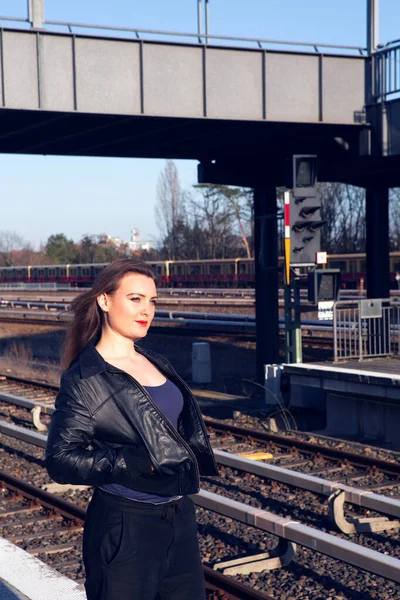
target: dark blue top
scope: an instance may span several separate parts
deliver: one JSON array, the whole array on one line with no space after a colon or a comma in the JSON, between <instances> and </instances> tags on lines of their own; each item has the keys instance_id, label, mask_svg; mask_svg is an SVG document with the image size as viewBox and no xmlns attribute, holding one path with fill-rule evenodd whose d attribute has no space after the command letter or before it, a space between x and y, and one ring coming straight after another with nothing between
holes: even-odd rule
<instances>
[{"instance_id":1,"label":"dark blue top","mask_svg":"<svg viewBox=\"0 0 400 600\"><path fill-rule=\"evenodd\" d=\"M178 423L178 419L183 407L183 398L182 394L177 386L167 379L165 383L158 386L144 386L154 402L172 424L175 429L177 429ZM100 486L102 490L134 500L144 502L158 503L167 502L173 499L172 497L155 495L137 491L118 484L107 484Z\"/></svg>"}]
</instances>

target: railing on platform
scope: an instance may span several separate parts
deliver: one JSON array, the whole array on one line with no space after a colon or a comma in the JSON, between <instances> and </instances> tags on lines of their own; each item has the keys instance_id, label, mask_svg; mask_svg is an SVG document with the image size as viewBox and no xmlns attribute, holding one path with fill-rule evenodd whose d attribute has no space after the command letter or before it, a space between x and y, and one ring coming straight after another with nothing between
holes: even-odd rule
<instances>
[{"instance_id":1,"label":"railing on platform","mask_svg":"<svg viewBox=\"0 0 400 600\"><path fill-rule=\"evenodd\" d=\"M373 69L372 94L374 99L385 101L389 95L400 94L400 47L399 40L396 40L397 45L393 46L388 46L373 54L372 58L373 62Z\"/></svg>"},{"instance_id":2,"label":"railing on platform","mask_svg":"<svg viewBox=\"0 0 400 600\"><path fill-rule=\"evenodd\" d=\"M334 306L333 332L334 336L334 358L335 362L342 360L373 358L387 356L399 355L400 317L400 304L398 299L358 299L337 301Z\"/></svg>"}]
</instances>

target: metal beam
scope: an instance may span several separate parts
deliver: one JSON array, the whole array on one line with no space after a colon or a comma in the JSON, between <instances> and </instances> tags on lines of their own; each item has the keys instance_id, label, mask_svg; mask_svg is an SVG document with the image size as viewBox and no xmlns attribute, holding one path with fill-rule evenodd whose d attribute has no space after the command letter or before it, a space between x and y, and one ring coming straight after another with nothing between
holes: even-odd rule
<instances>
[{"instance_id":1,"label":"metal beam","mask_svg":"<svg viewBox=\"0 0 400 600\"><path fill-rule=\"evenodd\" d=\"M42 29L45 19L44 4L44 0L28 0L28 19L32 26L32 28L38 29Z\"/></svg>"},{"instance_id":2,"label":"metal beam","mask_svg":"<svg viewBox=\"0 0 400 600\"><path fill-rule=\"evenodd\" d=\"M388 298L390 293L389 238L389 210L388 187L384 185L372 185L366 188L366 249L367 283L367 292L368 298Z\"/></svg>"}]
</instances>

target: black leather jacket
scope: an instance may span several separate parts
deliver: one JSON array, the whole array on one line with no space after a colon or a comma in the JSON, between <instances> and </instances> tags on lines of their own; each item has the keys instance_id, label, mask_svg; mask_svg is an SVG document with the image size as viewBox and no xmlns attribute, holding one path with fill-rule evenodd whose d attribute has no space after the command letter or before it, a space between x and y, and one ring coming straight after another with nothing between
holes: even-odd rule
<instances>
[{"instance_id":1,"label":"black leather jacket","mask_svg":"<svg viewBox=\"0 0 400 600\"><path fill-rule=\"evenodd\" d=\"M180 415L177 431L158 408L144 388L133 377L105 361L90 342L69 369L63 374L49 431L46 453L46 467L52 479L60 483L85 484L93 486L115 483L140 491L168 496L192 494L199 491L199 475L218 475L218 470L199 408L189 388L165 358L150 351L137 347L137 351L148 359L181 390L184 398L184 406Z\"/></svg>"}]
</instances>

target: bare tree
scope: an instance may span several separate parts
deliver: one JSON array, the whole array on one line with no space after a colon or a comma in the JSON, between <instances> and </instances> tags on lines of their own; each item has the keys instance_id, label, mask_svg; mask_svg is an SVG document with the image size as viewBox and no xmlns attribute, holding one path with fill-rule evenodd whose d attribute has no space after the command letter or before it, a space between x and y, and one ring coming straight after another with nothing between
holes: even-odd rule
<instances>
[{"instance_id":1,"label":"bare tree","mask_svg":"<svg viewBox=\"0 0 400 600\"><path fill-rule=\"evenodd\" d=\"M389 232L390 250L400 250L400 188L394 188L390 190L389 199Z\"/></svg>"},{"instance_id":2,"label":"bare tree","mask_svg":"<svg viewBox=\"0 0 400 600\"><path fill-rule=\"evenodd\" d=\"M232 255L231 250L233 246L237 247L236 240L233 230L232 223L233 216L231 209L227 207L226 199L220 190L218 186L203 184L194 186L198 193L191 200L190 205L192 218L198 224L199 230L206 231L207 234L205 240L207 246L203 250L203 258L226 258Z\"/></svg>"},{"instance_id":3,"label":"bare tree","mask_svg":"<svg viewBox=\"0 0 400 600\"><path fill-rule=\"evenodd\" d=\"M365 242L366 236L365 229L366 225L365 218L365 189L338 183L324 183L319 186L321 205L321 219L327 223L322 230L321 247L331 253L361 252L365 251Z\"/></svg>"},{"instance_id":4,"label":"bare tree","mask_svg":"<svg viewBox=\"0 0 400 600\"><path fill-rule=\"evenodd\" d=\"M182 191L176 166L173 161L168 160L163 170L160 174L157 185L155 214L158 227L164 240L168 240L168 250L169 258L173 260L177 259L178 243L176 230L178 223L184 221L185 213L185 197Z\"/></svg>"},{"instance_id":5,"label":"bare tree","mask_svg":"<svg viewBox=\"0 0 400 600\"><path fill-rule=\"evenodd\" d=\"M4 266L13 266L15 263L15 257L13 257L13 253L17 250L20 250L29 245L18 233L10 231L0 231L0 260Z\"/></svg>"},{"instance_id":6,"label":"bare tree","mask_svg":"<svg viewBox=\"0 0 400 600\"><path fill-rule=\"evenodd\" d=\"M252 223L254 215L254 195L249 190L242 188L235 188L221 185L219 186L214 186L225 199L227 206L227 210L230 211L238 226L240 237L244 246L247 258L251 258L252 254L250 247L249 238L253 232L252 227Z\"/></svg>"}]
</instances>

